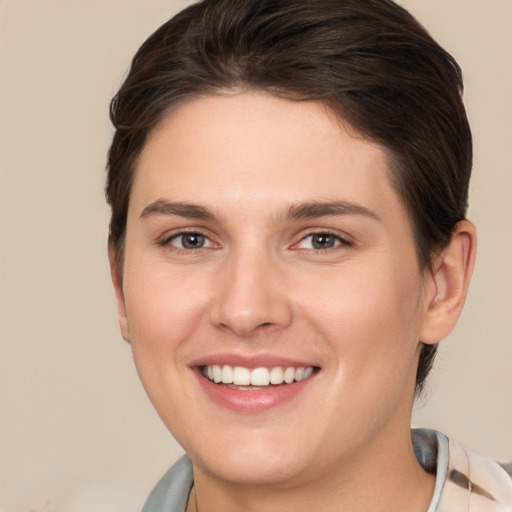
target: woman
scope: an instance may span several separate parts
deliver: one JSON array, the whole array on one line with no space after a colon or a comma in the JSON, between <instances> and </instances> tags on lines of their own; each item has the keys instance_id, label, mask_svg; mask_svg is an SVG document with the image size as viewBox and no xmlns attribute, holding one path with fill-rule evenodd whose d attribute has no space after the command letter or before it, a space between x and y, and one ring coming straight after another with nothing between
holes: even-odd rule
<instances>
[{"instance_id":1,"label":"woman","mask_svg":"<svg viewBox=\"0 0 512 512\"><path fill-rule=\"evenodd\" d=\"M512 510L512 483L499 465L474 455L436 431L409 431L414 392L419 392L432 365L436 344L452 330L462 309L474 262L476 242L475 229L465 218L471 163L471 134L461 99L462 83L459 66L406 11L388 0L336 0L306 1L207 0L187 8L155 32L138 51L127 78L112 103L111 114L116 131L109 155L107 195L112 208L109 253L123 336L130 343L141 380L160 417L188 454L156 486L143 511L385 511Z\"/></svg>"}]
</instances>

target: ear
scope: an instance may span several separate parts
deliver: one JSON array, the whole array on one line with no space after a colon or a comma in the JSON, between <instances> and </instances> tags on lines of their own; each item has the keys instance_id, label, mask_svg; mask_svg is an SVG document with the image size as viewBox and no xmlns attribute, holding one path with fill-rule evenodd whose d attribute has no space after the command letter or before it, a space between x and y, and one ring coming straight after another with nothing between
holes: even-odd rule
<instances>
[{"instance_id":1,"label":"ear","mask_svg":"<svg viewBox=\"0 0 512 512\"><path fill-rule=\"evenodd\" d=\"M111 278L114 288L116 296L118 311L118 316L121 333L124 340L129 343L130 342L128 320L123 289L122 279L119 271L118 270L118 263L116 257L116 251L114 245L109 238L108 245L108 257L110 266Z\"/></svg>"},{"instance_id":2,"label":"ear","mask_svg":"<svg viewBox=\"0 0 512 512\"><path fill-rule=\"evenodd\" d=\"M447 247L436 259L433 274L429 275L426 282L427 298L427 305L420 334L420 340L426 344L435 344L447 336L454 328L461 313L467 293L474 265L476 253L476 230L471 222L464 220L458 224Z\"/></svg>"}]
</instances>

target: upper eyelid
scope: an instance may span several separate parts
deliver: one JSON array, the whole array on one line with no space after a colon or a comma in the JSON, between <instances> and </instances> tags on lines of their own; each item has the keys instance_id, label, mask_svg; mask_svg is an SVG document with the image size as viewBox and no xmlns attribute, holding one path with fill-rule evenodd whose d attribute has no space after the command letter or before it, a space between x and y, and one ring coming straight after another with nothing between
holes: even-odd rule
<instances>
[{"instance_id":1,"label":"upper eyelid","mask_svg":"<svg viewBox=\"0 0 512 512\"><path fill-rule=\"evenodd\" d=\"M191 254L200 254L205 251L217 250L222 247L209 236L196 229L191 230L180 230L174 233L169 234L158 240L157 243L158 247L179 255ZM186 236L188 234L194 234L203 236L207 240L207 245L199 247L182 247L184 240L175 244L175 241L182 237Z\"/></svg>"},{"instance_id":2,"label":"upper eyelid","mask_svg":"<svg viewBox=\"0 0 512 512\"><path fill-rule=\"evenodd\" d=\"M211 238L211 233L209 230L202 227L191 226L189 227L182 227L174 228L166 230L162 237L169 237L178 236L182 234L186 234L195 233L203 235Z\"/></svg>"},{"instance_id":3,"label":"upper eyelid","mask_svg":"<svg viewBox=\"0 0 512 512\"><path fill-rule=\"evenodd\" d=\"M171 240L187 234L197 234L203 236L209 240L213 243L215 243L212 237L209 233L204 230L200 228L179 228L170 232L168 231L158 238L159 244L166 244Z\"/></svg>"},{"instance_id":4,"label":"upper eyelid","mask_svg":"<svg viewBox=\"0 0 512 512\"><path fill-rule=\"evenodd\" d=\"M355 237L343 231L331 228L319 227L308 227L301 230L292 237L291 246L295 246L308 237L320 234L327 234L335 237L341 241L344 245L354 245L357 241ZM224 245L218 240L219 236L214 236L210 230L206 228L191 226L189 227L181 227L170 230L158 237L157 242L162 245L167 243L172 239L176 238L182 235L191 234L198 234L203 236L209 240L213 245Z\"/></svg>"},{"instance_id":5,"label":"upper eyelid","mask_svg":"<svg viewBox=\"0 0 512 512\"><path fill-rule=\"evenodd\" d=\"M340 231L335 229L325 228L309 228L302 231L302 233L298 235L299 237L299 241L303 240L309 236L312 236L320 234L327 234L335 237L345 242L355 243L356 241L355 237L345 232Z\"/></svg>"}]
</instances>

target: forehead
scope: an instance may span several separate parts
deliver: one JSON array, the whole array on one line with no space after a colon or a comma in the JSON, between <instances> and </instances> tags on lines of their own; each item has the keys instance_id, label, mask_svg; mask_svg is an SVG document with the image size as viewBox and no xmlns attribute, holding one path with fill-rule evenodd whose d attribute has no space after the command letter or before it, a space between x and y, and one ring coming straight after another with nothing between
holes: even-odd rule
<instances>
[{"instance_id":1,"label":"forehead","mask_svg":"<svg viewBox=\"0 0 512 512\"><path fill-rule=\"evenodd\" d=\"M162 198L203 204L215 210L239 209L240 215L246 207L256 209L261 213L274 213L287 205L310 201L345 201L356 202L372 210L377 209L384 215L403 215L397 196L388 179L390 170L386 151L380 146L362 137L351 126L336 118L329 109L319 102L299 102L281 99L262 92L248 92L237 94L199 97L182 104L165 118L150 135L139 160L132 192L132 204L139 212L148 204Z\"/></svg>"}]
</instances>

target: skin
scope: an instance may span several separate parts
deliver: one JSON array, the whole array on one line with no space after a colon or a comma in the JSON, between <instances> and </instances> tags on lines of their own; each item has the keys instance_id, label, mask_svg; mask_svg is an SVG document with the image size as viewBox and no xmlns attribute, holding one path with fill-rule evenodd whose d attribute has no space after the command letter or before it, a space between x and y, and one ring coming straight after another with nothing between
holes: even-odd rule
<instances>
[{"instance_id":1,"label":"skin","mask_svg":"<svg viewBox=\"0 0 512 512\"><path fill-rule=\"evenodd\" d=\"M437 343L453 328L462 308L474 259L475 237L473 226L463 221L455 231L451 244L436 260L434 274L419 271L409 218L390 182L385 149L357 135L352 128L337 120L319 103L282 100L258 91L195 98L175 109L150 136L138 164L129 207L124 268L116 270L114 249L109 250L123 336L131 345L139 376L159 415L193 460L195 485L187 510L264 511L423 511L428 508L435 480L418 466L410 441L410 423L420 342ZM285 404L255 414L226 409L207 397L191 367L196 360L219 353L281 356L309 362L319 368L301 392ZM209 212L207 218L172 213L157 201L194 204ZM301 207L310 214L304 218L296 215L298 206L334 202L350 205L344 213ZM204 234L205 246L195 249L183 248L183 231ZM313 234L329 233L331 244L313 248Z\"/></svg>"}]
</instances>

